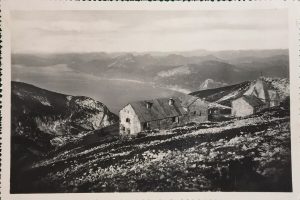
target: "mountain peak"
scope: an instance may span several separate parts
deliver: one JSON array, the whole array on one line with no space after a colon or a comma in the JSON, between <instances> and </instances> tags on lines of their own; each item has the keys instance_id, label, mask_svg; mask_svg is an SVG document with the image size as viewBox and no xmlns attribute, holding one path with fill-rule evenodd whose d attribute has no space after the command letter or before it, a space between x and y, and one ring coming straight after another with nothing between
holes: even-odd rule
<instances>
[{"instance_id":1,"label":"mountain peak","mask_svg":"<svg viewBox=\"0 0 300 200\"><path fill-rule=\"evenodd\" d=\"M199 88L201 90L211 89L216 88L222 87L228 85L227 83L215 81L212 79L209 78L207 79L202 83L201 84Z\"/></svg>"}]
</instances>

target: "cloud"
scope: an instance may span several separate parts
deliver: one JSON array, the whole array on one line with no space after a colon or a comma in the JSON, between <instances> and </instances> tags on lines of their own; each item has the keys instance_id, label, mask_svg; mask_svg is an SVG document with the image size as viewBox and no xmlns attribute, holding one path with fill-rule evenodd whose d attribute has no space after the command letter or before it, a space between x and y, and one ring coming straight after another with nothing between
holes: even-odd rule
<instances>
[{"instance_id":1,"label":"cloud","mask_svg":"<svg viewBox=\"0 0 300 200\"><path fill-rule=\"evenodd\" d=\"M175 51L201 49L215 50L236 49L287 48L288 44L287 37L288 31L287 10L257 10L255 11L167 11L68 11L37 12L29 11L15 12L13 15L12 26L12 48L13 52L39 52L50 53L108 51L106 52L119 51Z\"/></svg>"},{"instance_id":2,"label":"cloud","mask_svg":"<svg viewBox=\"0 0 300 200\"><path fill-rule=\"evenodd\" d=\"M12 71L15 72L32 73L55 75L60 75L63 73L67 73L74 72L72 69L65 64L56 64L58 65L46 66L38 66L32 67L20 65L12 65Z\"/></svg>"},{"instance_id":3,"label":"cloud","mask_svg":"<svg viewBox=\"0 0 300 200\"><path fill-rule=\"evenodd\" d=\"M91 33L95 34L100 33L114 31L116 31L122 27L122 25L120 24L104 20L98 20L96 21L84 22L64 21L52 22L48 24L43 26L37 27L37 29L47 32L51 33L55 32L59 34L72 33Z\"/></svg>"},{"instance_id":4,"label":"cloud","mask_svg":"<svg viewBox=\"0 0 300 200\"><path fill-rule=\"evenodd\" d=\"M233 31L248 30L280 30L287 29L287 17L281 14L277 17L271 16L275 14L274 13L270 16L266 15L265 17L260 14L250 13L245 13L244 15L239 12L227 13L222 12L218 14L211 16L207 16L202 14L190 16L176 16L172 18L163 18L159 20L152 21L136 27L134 30L137 31L151 31L155 32L164 31L175 31L180 32L193 31L206 30L204 31L227 30Z\"/></svg>"},{"instance_id":5,"label":"cloud","mask_svg":"<svg viewBox=\"0 0 300 200\"><path fill-rule=\"evenodd\" d=\"M106 32L116 31L122 27L122 24L117 23L106 20L102 20L86 21L85 22L79 21L69 21L65 20L57 21L52 21L45 23L44 21L40 20L27 21L21 20L19 20L14 22L15 32L35 32L33 31L39 32L43 34L56 34L60 35L69 34L94 34Z\"/></svg>"}]
</instances>

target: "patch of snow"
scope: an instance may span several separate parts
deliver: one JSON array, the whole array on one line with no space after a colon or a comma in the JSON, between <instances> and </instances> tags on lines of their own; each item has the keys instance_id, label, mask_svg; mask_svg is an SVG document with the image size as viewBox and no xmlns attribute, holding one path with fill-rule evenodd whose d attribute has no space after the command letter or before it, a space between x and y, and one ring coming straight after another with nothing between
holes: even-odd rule
<instances>
[{"instance_id":1,"label":"patch of snow","mask_svg":"<svg viewBox=\"0 0 300 200\"><path fill-rule=\"evenodd\" d=\"M85 108L94 109L98 109L102 110L103 108L103 106L99 105L98 102L97 102L94 100L90 98L84 98L86 99L81 100L83 99L76 99L75 103L76 101L76 105L77 104L82 107Z\"/></svg>"},{"instance_id":2,"label":"patch of snow","mask_svg":"<svg viewBox=\"0 0 300 200\"><path fill-rule=\"evenodd\" d=\"M72 96L68 96L66 97L69 102L72 98Z\"/></svg>"},{"instance_id":3,"label":"patch of snow","mask_svg":"<svg viewBox=\"0 0 300 200\"><path fill-rule=\"evenodd\" d=\"M33 96L33 98L37 100L42 104L46 106L51 106L50 102L44 97L38 96Z\"/></svg>"},{"instance_id":4,"label":"patch of snow","mask_svg":"<svg viewBox=\"0 0 300 200\"><path fill-rule=\"evenodd\" d=\"M42 104L46 106L51 106L51 104L47 101L41 101Z\"/></svg>"}]
</instances>

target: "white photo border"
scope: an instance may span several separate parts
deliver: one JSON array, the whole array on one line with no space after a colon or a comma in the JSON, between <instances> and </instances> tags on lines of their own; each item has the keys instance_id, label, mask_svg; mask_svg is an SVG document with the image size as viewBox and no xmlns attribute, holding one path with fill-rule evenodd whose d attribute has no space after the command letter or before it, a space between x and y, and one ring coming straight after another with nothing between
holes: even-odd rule
<instances>
[{"instance_id":1,"label":"white photo border","mask_svg":"<svg viewBox=\"0 0 300 200\"><path fill-rule=\"evenodd\" d=\"M58 200L67 199L79 200L84 199L122 199L126 200L141 199L147 200L154 199L179 200L192 200L241 199L248 200L257 199L276 200L287 199L300 200L300 124L300 22L300 1L290 0L273 0L251 1L233 1L209 2L211 1L179 2L157 2L151 1L136 2L94 1L34 0L19 1L17 0L1 0L2 36L2 96L2 130L1 141L2 145L1 164L1 198L5 200L8 199L24 200L45 199L54 199ZM287 9L289 14L289 38L290 74L291 116L292 172L293 192L288 192L284 193L280 192L185 192L168 192L158 193L153 192L141 193L64 193L42 194L10 194L10 113L11 69L10 12L13 10L114 10L248 10L251 9Z\"/></svg>"}]
</instances>

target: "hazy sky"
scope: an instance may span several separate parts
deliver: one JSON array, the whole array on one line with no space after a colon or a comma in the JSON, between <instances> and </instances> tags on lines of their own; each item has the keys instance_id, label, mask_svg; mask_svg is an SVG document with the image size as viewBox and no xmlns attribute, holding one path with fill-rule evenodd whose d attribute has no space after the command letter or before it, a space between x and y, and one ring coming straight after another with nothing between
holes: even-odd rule
<instances>
[{"instance_id":1,"label":"hazy sky","mask_svg":"<svg viewBox=\"0 0 300 200\"><path fill-rule=\"evenodd\" d=\"M15 11L11 14L12 20L12 51L15 53L25 53L40 52L44 53L85 52L94 52L105 51L109 52L130 51L181 51L201 49L214 50L239 49L263 49L284 48L288 48L288 15L286 10L257 10L253 11L42 11Z\"/></svg>"}]
</instances>

